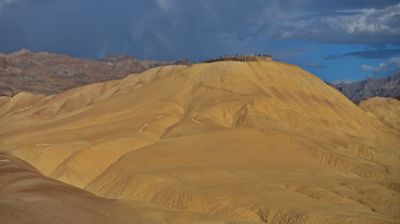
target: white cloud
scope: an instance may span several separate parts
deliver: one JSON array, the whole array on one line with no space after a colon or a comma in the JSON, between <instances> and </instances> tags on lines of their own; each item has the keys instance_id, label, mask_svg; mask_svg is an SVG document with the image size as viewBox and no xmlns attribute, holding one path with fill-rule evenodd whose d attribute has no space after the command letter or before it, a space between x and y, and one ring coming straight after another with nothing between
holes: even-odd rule
<instances>
[{"instance_id":1,"label":"white cloud","mask_svg":"<svg viewBox=\"0 0 400 224\"><path fill-rule=\"evenodd\" d=\"M367 65L363 64L362 66L361 64L361 69L364 71L368 72L373 71L374 67L370 65Z\"/></svg>"},{"instance_id":2,"label":"white cloud","mask_svg":"<svg viewBox=\"0 0 400 224\"><path fill-rule=\"evenodd\" d=\"M362 70L369 72L375 73L377 74L381 73L385 73L395 71L400 69L400 56L395 56L397 57L393 57L383 62L376 66L367 65L363 65L361 66Z\"/></svg>"},{"instance_id":3,"label":"white cloud","mask_svg":"<svg viewBox=\"0 0 400 224\"><path fill-rule=\"evenodd\" d=\"M0 0L0 14L4 8L8 5L9 5L18 1L19 0Z\"/></svg>"},{"instance_id":4,"label":"white cloud","mask_svg":"<svg viewBox=\"0 0 400 224\"><path fill-rule=\"evenodd\" d=\"M297 18L288 20L284 22L282 27L277 32L277 37L284 38L300 38L331 42L359 43L361 42L374 44L375 43L389 44L394 43L400 43L400 4L396 4L380 9L370 8L372 9L365 9L338 11L331 15L313 16L301 19Z\"/></svg>"},{"instance_id":5,"label":"white cloud","mask_svg":"<svg viewBox=\"0 0 400 224\"><path fill-rule=\"evenodd\" d=\"M172 9L173 5L173 0L156 0L156 2L160 8L164 11L168 11Z\"/></svg>"},{"instance_id":6,"label":"white cloud","mask_svg":"<svg viewBox=\"0 0 400 224\"><path fill-rule=\"evenodd\" d=\"M356 80L350 79L345 79L341 80L335 80L330 83L337 85L335 84L342 84L342 83L346 84L354 82Z\"/></svg>"}]
</instances>

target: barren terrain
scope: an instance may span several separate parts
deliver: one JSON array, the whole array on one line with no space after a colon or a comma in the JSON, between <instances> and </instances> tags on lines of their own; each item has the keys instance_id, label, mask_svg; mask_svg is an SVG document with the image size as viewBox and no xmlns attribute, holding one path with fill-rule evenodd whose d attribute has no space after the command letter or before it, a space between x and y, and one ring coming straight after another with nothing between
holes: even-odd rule
<instances>
[{"instance_id":1,"label":"barren terrain","mask_svg":"<svg viewBox=\"0 0 400 224\"><path fill-rule=\"evenodd\" d=\"M12 97L0 97L0 146L2 151L29 163L45 176L90 192L97 197L73 187L72 195L91 195L88 204L95 200L113 200L117 205L112 205L116 213L109 218L124 223L132 223L132 217L143 217L135 223L148 223L150 219L157 223L283 223L400 223L400 135L391 119L383 120L367 106L360 108L336 90L312 74L296 66L275 61L249 62L224 61L190 66L176 65L153 68L139 75L129 76L123 79L83 86L50 96L20 93ZM115 206L125 206L136 202L135 213L130 212L132 208L122 209ZM1 203L0 211L4 212L9 203ZM156 207L158 212L148 212L147 206ZM166 216L164 211L173 211L173 216ZM63 201L61 193L54 196ZM43 208L44 214L54 214ZM10 223L22 223L10 218ZM93 214L89 211L86 217L91 218Z\"/></svg>"}]
</instances>

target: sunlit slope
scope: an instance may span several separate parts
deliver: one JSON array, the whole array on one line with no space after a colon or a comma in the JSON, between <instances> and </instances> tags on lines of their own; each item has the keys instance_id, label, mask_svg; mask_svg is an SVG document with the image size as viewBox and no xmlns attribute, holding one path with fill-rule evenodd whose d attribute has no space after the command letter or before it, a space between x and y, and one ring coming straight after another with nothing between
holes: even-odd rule
<instances>
[{"instance_id":1,"label":"sunlit slope","mask_svg":"<svg viewBox=\"0 0 400 224\"><path fill-rule=\"evenodd\" d=\"M376 97L369 99L360 103L360 107L366 111L377 117L379 119L385 124L390 127L396 129L400 132L400 101L396 99L392 98Z\"/></svg>"},{"instance_id":2,"label":"sunlit slope","mask_svg":"<svg viewBox=\"0 0 400 224\"><path fill-rule=\"evenodd\" d=\"M3 149L29 162L47 175L106 197L141 201L165 207L257 222L280 223L395 223L399 220L400 137L374 117L369 115L338 92L313 75L296 66L272 61L268 62L222 62L184 66L169 66L150 70L138 76L131 76L123 80L89 85L35 101L29 106L5 113L1 119L0 141ZM11 97L2 107L8 106Z\"/></svg>"}]
</instances>

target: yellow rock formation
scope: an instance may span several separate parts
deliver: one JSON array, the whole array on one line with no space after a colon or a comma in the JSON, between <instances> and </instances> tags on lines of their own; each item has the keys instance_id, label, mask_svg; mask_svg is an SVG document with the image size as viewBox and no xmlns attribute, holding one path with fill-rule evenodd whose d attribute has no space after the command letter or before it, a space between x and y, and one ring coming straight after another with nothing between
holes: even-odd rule
<instances>
[{"instance_id":1,"label":"yellow rock formation","mask_svg":"<svg viewBox=\"0 0 400 224\"><path fill-rule=\"evenodd\" d=\"M48 97L21 97L21 104L17 96L9 99L1 99L0 136L0 146L2 150L26 161L48 176L87 190L102 197L143 203L180 212L220 218L218 222L238 221L260 223L400 223L400 135L350 101L335 89L327 85L317 77L296 66L275 61L243 62L223 61L189 66L169 66L157 68L121 80L89 85ZM193 215L180 216L182 223L194 223Z\"/></svg>"}]
</instances>

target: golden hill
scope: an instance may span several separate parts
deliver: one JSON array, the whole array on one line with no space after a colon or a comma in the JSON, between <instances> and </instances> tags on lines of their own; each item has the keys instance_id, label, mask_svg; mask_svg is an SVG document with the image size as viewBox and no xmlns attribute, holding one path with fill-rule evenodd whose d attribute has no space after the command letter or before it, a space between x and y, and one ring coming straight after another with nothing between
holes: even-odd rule
<instances>
[{"instance_id":1,"label":"golden hill","mask_svg":"<svg viewBox=\"0 0 400 224\"><path fill-rule=\"evenodd\" d=\"M368 114L337 91L313 75L296 66L273 61L261 62L234 62L224 61L190 66L167 66L148 70L140 75L130 76L122 80L88 85L48 97L20 93L12 98L0 99L0 141L1 149L28 162L47 176L87 190L105 198L135 201L178 211L219 217L226 221L235 220L258 223L400 223L400 137L398 133L382 124L377 118ZM193 222L192 216L183 216L183 223Z\"/></svg>"},{"instance_id":2,"label":"golden hill","mask_svg":"<svg viewBox=\"0 0 400 224\"><path fill-rule=\"evenodd\" d=\"M150 205L138 202L128 202L112 200L101 198L85 191L42 176L37 170L28 164L12 156L0 153L0 212L1 216L0 223L46 223L69 224L73 223L86 224L145 223L183 223L179 220L190 220L194 223L208 222L221 223L224 221L219 217L213 217L198 214L175 210L158 208Z\"/></svg>"},{"instance_id":3,"label":"golden hill","mask_svg":"<svg viewBox=\"0 0 400 224\"><path fill-rule=\"evenodd\" d=\"M385 124L390 127L396 129L400 132L400 101L394 98L374 97L360 103L360 107L366 111L377 117L379 119Z\"/></svg>"}]
</instances>

